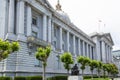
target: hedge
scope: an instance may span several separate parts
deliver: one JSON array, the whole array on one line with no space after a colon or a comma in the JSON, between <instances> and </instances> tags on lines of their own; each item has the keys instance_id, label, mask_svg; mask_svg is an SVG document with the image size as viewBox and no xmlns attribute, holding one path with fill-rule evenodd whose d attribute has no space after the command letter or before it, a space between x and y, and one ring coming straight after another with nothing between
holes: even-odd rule
<instances>
[{"instance_id":1,"label":"hedge","mask_svg":"<svg viewBox=\"0 0 120 80\"><path fill-rule=\"evenodd\" d=\"M84 79L90 79L92 77L90 76L83 76ZM94 75L93 78L99 78L99 77ZM100 78L104 78L105 77L104 76L100 76ZM107 75L105 78L108 78Z\"/></svg>"},{"instance_id":2,"label":"hedge","mask_svg":"<svg viewBox=\"0 0 120 80\"><path fill-rule=\"evenodd\" d=\"M42 76L29 76L31 77L26 77L26 80L42 80Z\"/></svg>"},{"instance_id":3,"label":"hedge","mask_svg":"<svg viewBox=\"0 0 120 80\"><path fill-rule=\"evenodd\" d=\"M30 76L26 77L22 76L18 76L13 79L15 80L42 80L42 76Z\"/></svg>"},{"instance_id":4,"label":"hedge","mask_svg":"<svg viewBox=\"0 0 120 80\"><path fill-rule=\"evenodd\" d=\"M47 78L47 80L67 80L68 76L55 76L53 77Z\"/></svg>"},{"instance_id":5,"label":"hedge","mask_svg":"<svg viewBox=\"0 0 120 80\"><path fill-rule=\"evenodd\" d=\"M18 76L14 77L14 80L27 80L26 77L21 76Z\"/></svg>"},{"instance_id":6,"label":"hedge","mask_svg":"<svg viewBox=\"0 0 120 80\"><path fill-rule=\"evenodd\" d=\"M0 80L12 80L12 78L8 77L0 77Z\"/></svg>"}]
</instances>

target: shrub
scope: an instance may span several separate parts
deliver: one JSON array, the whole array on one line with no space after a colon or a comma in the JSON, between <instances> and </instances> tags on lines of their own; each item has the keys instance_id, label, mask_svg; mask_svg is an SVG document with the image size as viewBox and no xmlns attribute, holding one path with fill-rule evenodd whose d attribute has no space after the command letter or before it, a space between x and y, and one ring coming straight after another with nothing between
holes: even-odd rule
<instances>
[{"instance_id":1,"label":"shrub","mask_svg":"<svg viewBox=\"0 0 120 80\"><path fill-rule=\"evenodd\" d=\"M8 77L0 77L0 80L12 80L12 78Z\"/></svg>"},{"instance_id":2,"label":"shrub","mask_svg":"<svg viewBox=\"0 0 120 80\"><path fill-rule=\"evenodd\" d=\"M53 76L55 77L51 77L46 80L67 80L68 76Z\"/></svg>"},{"instance_id":3,"label":"shrub","mask_svg":"<svg viewBox=\"0 0 120 80\"><path fill-rule=\"evenodd\" d=\"M91 79L91 76L85 76L82 78L87 79ZM98 78L98 76L96 75L94 75L93 78ZM100 76L101 78L105 78L104 77L105 76ZM107 78L109 77L105 77L106 78Z\"/></svg>"},{"instance_id":4,"label":"shrub","mask_svg":"<svg viewBox=\"0 0 120 80\"><path fill-rule=\"evenodd\" d=\"M27 80L26 77L20 76L16 76L18 77L14 77L14 80Z\"/></svg>"},{"instance_id":5,"label":"shrub","mask_svg":"<svg viewBox=\"0 0 120 80\"><path fill-rule=\"evenodd\" d=\"M26 77L26 80L42 80L42 76L29 76L31 77Z\"/></svg>"}]
</instances>

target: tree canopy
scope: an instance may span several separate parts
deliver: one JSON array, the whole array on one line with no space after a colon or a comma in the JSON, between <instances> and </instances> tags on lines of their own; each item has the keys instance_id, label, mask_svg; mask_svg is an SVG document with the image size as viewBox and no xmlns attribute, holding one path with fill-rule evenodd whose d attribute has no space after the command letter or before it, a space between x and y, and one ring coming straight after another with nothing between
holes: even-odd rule
<instances>
[{"instance_id":1,"label":"tree canopy","mask_svg":"<svg viewBox=\"0 0 120 80\"><path fill-rule=\"evenodd\" d=\"M74 63L71 53L67 52L63 53L61 56L61 60L64 64L64 68L67 69L68 73L71 68L70 64L73 64Z\"/></svg>"},{"instance_id":2,"label":"tree canopy","mask_svg":"<svg viewBox=\"0 0 120 80\"><path fill-rule=\"evenodd\" d=\"M19 43L17 42L13 42L5 41L1 39L0 40L0 61L8 57L8 55L14 52L19 50Z\"/></svg>"}]
</instances>

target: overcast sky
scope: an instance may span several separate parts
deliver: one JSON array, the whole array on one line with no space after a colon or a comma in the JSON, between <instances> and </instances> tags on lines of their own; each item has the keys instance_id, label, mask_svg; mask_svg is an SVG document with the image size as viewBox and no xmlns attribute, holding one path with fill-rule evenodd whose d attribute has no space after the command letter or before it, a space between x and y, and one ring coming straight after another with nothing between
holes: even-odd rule
<instances>
[{"instance_id":1,"label":"overcast sky","mask_svg":"<svg viewBox=\"0 0 120 80\"><path fill-rule=\"evenodd\" d=\"M60 0L60 4L62 5L62 10L69 15L69 16L71 20L71 22L72 22L83 31L87 34L95 32L110 32L113 39L115 46L114 44L113 50L117 50L120 49L120 0ZM56 4L57 4L57 0L48 0L53 7L54 9ZM101 20L101 22L98 21ZM100 29L99 27L100 25Z\"/></svg>"}]
</instances>

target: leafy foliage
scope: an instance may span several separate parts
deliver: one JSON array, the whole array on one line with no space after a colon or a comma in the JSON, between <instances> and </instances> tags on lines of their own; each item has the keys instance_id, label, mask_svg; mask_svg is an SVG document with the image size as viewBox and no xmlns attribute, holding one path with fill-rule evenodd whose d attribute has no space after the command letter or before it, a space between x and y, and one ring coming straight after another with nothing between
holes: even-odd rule
<instances>
[{"instance_id":1,"label":"leafy foliage","mask_svg":"<svg viewBox=\"0 0 120 80\"><path fill-rule=\"evenodd\" d=\"M63 53L61 56L61 60L64 64L64 68L67 69L68 72L71 68L72 67L69 65L74 63L71 53L67 52Z\"/></svg>"},{"instance_id":2,"label":"leafy foliage","mask_svg":"<svg viewBox=\"0 0 120 80\"><path fill-rule=\"evenodd\" d=\"M0 77L0 80L12 80L12 78L10 77Z\"/></svg>"},{"instance_id":3,"label":"leafy foliage","mask_svg":"<svg viewBox=\"0 0 120 80\"><path fill-rule=\"evenodd\" d=\"M39 60L42 61L44 66L48 66L47 65L46 63L49 56L51 52L51 48L48 46L45 48L41 48L43 47L38 48L38 49L35 56L37 57L35 58Z\"/></svg>"},{"instance_id":4,"label":"leafy foliage","mask_svg":"<svg viewBox=\"0 0 120 80\"><path fill-rule=\"evenodd\" d=\"M82 75L85 68L85 66L89 64L90 63L90 59L87 57L82 56L78 56L77 58L77 62L81 64L81 67L80 67L82 70Z\"/></svg>"},{"instance_id":5,"label":"leafy foliage","mask_svg":"<svg viewBox=\"0 0 120 80\"><path fill-rule=\"evenodd\" d=\"M47 80L68 80L68 76L55 76L47 78Z\"/></svg>"},{"instance_id":6,"label":"leafy foliage","mask_svg":"<svg viewBox=\"0 0 120 80\"><path fill-rule=\"evenodd\" d=\"M119 72L118 68L115 64L111 64L111 74L114 75L118 74Z\"/></svg>"},{"instance_id":7,"label":"leafy foliage","mask_svg":"<svg viewBox=\"0 0 120 80\"><path fill-rule=\"evenodd\" d=\"M39 60L42 61L43 69L43 80L45 80L45 71L47 64L47 60L51 52L51 48L52 47L48 46L45 48L41 48L43 47L38 48L38 49L35 55L37 57L35 58Z\"/></svg>"},{"instance_id":8,"label":"leafy foliage","mask_svg":"<svg viewBox=\"0 0 120 80\"><path fill-rule=\"evenodd\" d=\"M90 68L91 72L92 71L99 66L98 62L95 60L91 60L89 64Z\"/></svg>"},{"instance_id":9,"label":"leafy foliage","mask_svg":"<svg viewBox=\"0 0 120 80\"><path fill-rule=\"evenodd\" d=\"M98 73L99 78L100 77L100 73L103 67L103 65L101 61L98 61L97 71Z\"/></svg>"},{"instance_id":10,"label":"leafy foliage","mask_svg":"<svg viewBox=\"0 0 120 80\"><path fill-rule=\"evenodd\" d=\"M10 43L9 41L3 41L1 38L0 41L0 61L8 57L8 55L14 52L19 50L19 43L18 42L14 42Z\"/></svg>"}]
</instances>

